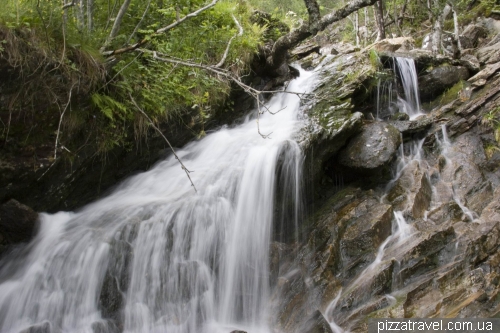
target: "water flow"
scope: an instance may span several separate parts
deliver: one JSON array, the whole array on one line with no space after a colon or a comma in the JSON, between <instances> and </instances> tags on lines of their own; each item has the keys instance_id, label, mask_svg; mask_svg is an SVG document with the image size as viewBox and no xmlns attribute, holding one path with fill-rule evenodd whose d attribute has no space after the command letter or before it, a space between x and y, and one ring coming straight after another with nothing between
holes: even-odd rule
<instances>
[{"instance_id":1,"label":"water flow","mask_svg":"<svg viewBox=\"0 0 500 333\"><path fill-rule=\"evenodd\" d=\"M422 114L421 111L418 87L417 73L414 60L410 58L398 57L394 57L394 72L399 74L404 93L404 98L399 98L398 101L400 105L400 110L408 114L411 120L412 119Z\"/></svg>"},{"instance_id":2,"label":"water flow","mask_svg":"<svg viewBox=\"0 0 500 333\"><path fill-rule=\"evenodd\" d=\"M299 187L302 158L299 147L291 138L298 123L297 117L300 101L296 95L281 94L272 98L268 107L273 111L287 108L275 115L263 114L260 121L261 133L273 132L270 139L264 139L258 134L254 118L233 129L224 128L177 152L185 164L194 171L191 175L198 189L195 194L175 158L168 158L151 170L127 180L111 195L74 213L41 214L41 231L32 244L28 258L14 271L0 270L0 332L16 333L34 325L48 325L56 332L114 332L118 329L127 332L169 332L176 333L197 332L229 332L237 328L250 332L267 332L269 286L268 251L272 230L278 170L288 180L284 187L293 194L295 207L299 207ZM309 91L315 82L315 75L301 71L301 76L289 85L291 91ZM293 214L296 223L299 214L296 210ZM20 258L12 257L7 259L13 262Z\"/></svg>"},{"instance_id":3,"label":"water flow","mask_svg":"<svg viewBox=\"0 0 500 333\"><path fill-rule=\"evenodd\" d=\"M393 107L394 109L393 90L393 80L387 80L379 79L377 83L376 108L376 119L382 119L387 117L394 113Z\"/></svg>"}]
</instances>

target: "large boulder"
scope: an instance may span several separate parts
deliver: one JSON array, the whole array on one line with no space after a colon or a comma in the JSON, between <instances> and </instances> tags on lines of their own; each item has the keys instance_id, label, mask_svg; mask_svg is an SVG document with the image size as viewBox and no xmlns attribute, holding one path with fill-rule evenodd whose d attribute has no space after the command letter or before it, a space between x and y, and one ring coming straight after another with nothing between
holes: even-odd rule
<instances>
[{"instance_id":1,"label":"large boulder","mask_svg":"<svg viewBox=\"0 0 500 333\"><path fill-rule=\"evenodd\" d=\"M12 199L0 206L0 255L7 246L30 241L35 234L37 219L38 221L38 214L29 207L18 202L18 201Z\"/></svg>"},{"instance_id":2,"label":"large boulder","mask_svg":"<svg viewBox=\"0 0 500 333\"><path fill-rule=\"evenodd\" d=\"M461 80L467 80L469 77L469 72L466 67L458 66L447 66L445 65L432 69L426 74L419 77L419 92L422 101L428 101L437 97L446 90L450 88Z\"/></svg>"},{"instance_id":3,"label":"large boulder","mask_svg":"<svg viewBox=\"0 0 500 333\"><path fill-rule=\"evenodd\" d=\"M382 169L388 166L395 156L398 148L401 143L401 138L400 133L394 126L381 122L373 122L363 126L361 133L352 138L345 148L339 154L339 161L344 166L371 173L373 172L377 173Z\"/></svg>"}]
</instances>

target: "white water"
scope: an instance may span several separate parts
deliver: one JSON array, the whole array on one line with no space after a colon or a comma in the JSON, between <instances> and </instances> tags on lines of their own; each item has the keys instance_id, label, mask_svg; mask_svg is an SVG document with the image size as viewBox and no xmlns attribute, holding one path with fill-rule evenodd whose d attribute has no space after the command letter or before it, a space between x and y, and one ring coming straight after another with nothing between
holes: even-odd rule
<instances>
[{"instance_id":1,"label":"white water","mask_svg":"<svg viewBox=\"0 0 500 333\"><path fill-rule=\"evenodd\" d=\"M417 73L414 60L410 58L398 57L394 57L394 63L395 67L394 72L398 72L404 92L404 98L399 98L398 100L400 107L400 111L407 113L410 117L411 120L422 114L421 111L419 94L418 89L418 84Z\"/></svg>"},{"instance_id":2,"label":"white water","mask_svg":"<svg viewBox=\"0 0 500 333\"><path fill-rule=\"evenodd\" d=\"M421 108L418 89L418 78L415 63L413 58L393 57L393 72L399 80L403 89L403 95L397 94L393 94L393 86L397 86L396 80L387 80L379 79L377 85L377 91L375 107L376 107L376 119L385 119L397 112L405 113L409 115L410 119L414 119L423 114Z\"/></svg>"},{"instance_id":3,"label":"white water","mask_svg":"<svg viewBox=\"0 0 500 333\"><path fill-rule=\"evenodd\" d=\"M261 115L260 127L261 133L273 132L270 139L263 139L258 133L254 118L235 128L224 128L177 152L189 170L199 193L194 192L175 158L165 160L149 171L129 179L111 195L74 213L42 214L41 231L30 246L31 251L15 271L0 270L0 332L15 333L36 324L49 323L54 332L93 332L93 326L103 332L113 332L116 324L126 332L166 332L173 333L228 332L237 329L253 332L269 332L267 307L269 294L268 277L268 253L272 230L276 184L280 177L288 180L284 186L299 208L302 155L296 143L291 139L298 123L299 98L291 94L281 94L272 98L269 104L271 111L284 110L274 115ZM314 84L315 76L301 70L301 76L289 85L291 91L309 91ZM113 311L101 305L103 284L106 290L117 290L103 303L115 303ZM115 321L107 320L106 315L115 316ZM291 219L297 224L297 211Z\"/></svg>"},{"instance_id":4,"label":"white water","mask_svg":"<svg viewBox=\"0 0 500 333\"><path fill-rule=\"evenodd\" d=\"M394 109L393 90L393 82L391 81L379 79L377 83L376 109L376 119L380 120L394 113L393 107Z\"/></svg>"}]
</instances>

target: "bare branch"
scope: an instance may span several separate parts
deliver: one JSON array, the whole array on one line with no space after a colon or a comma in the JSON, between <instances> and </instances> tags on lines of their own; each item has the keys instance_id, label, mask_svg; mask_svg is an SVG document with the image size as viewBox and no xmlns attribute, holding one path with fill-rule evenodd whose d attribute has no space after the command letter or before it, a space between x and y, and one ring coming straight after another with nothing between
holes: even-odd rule
<instances>
[{"instance_id":1,"label":"bare branch","mask_svg":"<svg viewBox=\"0 0 500 333\"><path fill-rule=\"evenodd\" d=\"M55 164L57 160L57 151L59 143L59 139L60 131L61 126L64 115L70 104L72 95L72 89L74 88L75 84L73 84L70 89L68 96L68 100L62 112L61 113L58 125L56 136L54 151L54 156L53 161L51 164L45 171L37 180L37 181L41 179L44 175L48 173L48 172ZM66 147L62 146L60 147L70 152Z\"/></svg>"},{"instance_id":2,"label":"bare branch","mask_svg":"<svg viewBox=\"0 0 500 333\"><path fill-rule=\"evenodd\" d=\"M234 15L231 16L239 29L239 33L234 35L229 41L227 45L224 53L222 58L219 63L214 66L216 68L221 68L224 63L225 62L228 55L231 44L234 38L235 38L238 36L242 36L243 34L243 29L242 27Z\"/></svg>"},{"instance_id":3,"label":"bare branch","mask_svg":"<svg viewBox=\"0 0 500 333\"><path fill-rule=\"evenodd\" d=\"M313 35L317 33L318 29L318 22L319 24L321 18L320 13L320 7L317 1L315 0L304 0L308 12L309 20L309 29L311 33Z\"/></svg>"},{"instance_id":4,"label":"bare branch","mask_svg":"<svg viewBox=\"0 0 500 333\"><path fill-rule=\"evenodd\" d=\"M63 3L62 10L64 10L71 7L76 5L76 0L72 0L72 2L64 4Z\"/></svg>"},{"instance_id":5,"label":"bare branch","mask_svg":"<svg viewBox=\"0 0 500 333\"><path fill-rule=\"evenodd\" d=\"M150 124L163 138L166 142L170 148L173 154L179 163L186 174L190 182L192 187L194 188L195 192L197 192L196 188L190 176L191 171L187 169L179 157L176 153L175 150L169 141L163 133L154 123L151 119L139 106L136 102L135 100L129 92L129 96L132 102L139 112L148 120Z\"/></svg>"},{"instance_id":6,"label":"bare branch","mask_svg":"<svg viewBox=\"0 0 500 333\"><path fill-rule=\"evenodd\" d=\"M219 0L213 0L211 3L199 9L194 12L188 14L182 18L177 20L177 21L163 28L158 29L155 33L163 33L177 26L186 20L190 18L194 17L198 15L202 12L214 6L215 6L218 1Z\"/></svg>"},{"instance_id":7,"label":"bare branch","mask_svg":"<svg viewBox=\"0 0 500 333\"><path fill-rule=\"evenodd\" d=\"M60 130L62 122L64 115L70 104L72 95L72 89L74 88L74 84L73 84L69 91L68 100L60 116L57 132L56 137L55 143L54 158L54 163L57 158L57 153L58 143L60 132Z\"/></svg>"},{"instance_id":8,"label":"bare branch","mask_svg":"<svg viewBox=\"0 0 500 333\"><path fill-rule=\"evenodd\" d=\"M129 44L130 40L134 37L142 23L146 16L150 6L152 0L149 0L146 7L140 20L127 40L126 44Z\"/></svg>"},{"instance_id":9,"label":"bare branch","mask_svg":"<svg viewBox=\"0 0 500 333\"><path fill-rule=\"evenodd\" d=\"M116 17L110 33L104 44L101 49L101 53L104 49L118 34L120 27L122 21L125 14L126 13L131 2L131 0L125 0L120 8Z\"/></svg>"},{"instance_id":10,"label":"bare branch","mask_svg":"<svg viewBox=\"0 0 500 333\"><path fill-rule=\"evenodd\" d=\"M109 51L104 51L105 48L116 35L118 31L112 36L118 17L120 17L120 22L122 18L120 14L126 3L131 1L130 0L126 0L120 9L120 11L115 20L112 31L105 44L101 49L101 54L107 56L116 55L136 50L148 43L149 39L145 38L138 42L134 44L126 46L120 49ZM155 34L160 34L172 29L188 19L194 17L198 15L202 12L214 6L219 0L214 0L206 6L199 9L194 12L190 13L166 27L156 30ZM128 5L125 7L128 8ZM119 28L119 22L118 25Z\"/></svg>"}]
</instances>

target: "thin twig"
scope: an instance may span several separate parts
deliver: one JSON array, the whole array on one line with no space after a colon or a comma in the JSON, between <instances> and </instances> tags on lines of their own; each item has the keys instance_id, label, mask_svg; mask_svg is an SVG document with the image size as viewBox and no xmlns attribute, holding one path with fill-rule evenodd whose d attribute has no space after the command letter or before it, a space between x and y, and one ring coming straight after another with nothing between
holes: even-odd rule
<instances>
[{"instance_id":1,"label":"thin twig","mask_svg":"<svg viewBox=\"0 0 500 333\"><path fill-rule=\"evenodd\" d=\"M224 53L222 58L219 63L214 66L216 68L221 68L224 63L225 62L229 52L231 44L235 37L242 36L244 31L242 27L234 15L232 15L232 17L237 26L240 32L231 37L227 45Z\"/></svg>"},{"instance_id":2,"label":"thin twig","mask_svg":"<svg viewBox=\"0 0 500 333\"><path fill-rule=\"evenodd\" d=\"M73 84L69 91L68 100L60 116L57 132L56 137L55 143L54 158L54 162L56 161L57 157L58 139L59 139L60 131L61 126L64 115L70 104L71 100L72 92L73 87L74 89L74 84Z\"/></svg>"},{"instance_id":3,"label":"thin twig","mask_svg":"<svg viewBox=\"0 0 500 333\"><path fill-rule=\"evenodd\" d=\"M145 18L150 6L152 0L149 0L142 16L140 20L129 37L126 42L126 44L129 44L130 40L134 37L143 21Z\"/></svg>"},{"instance_id":4,"label":"thin twig","mask_svg":"<svg viewBox=\"0 0 500 333\"><path fill-rule=\"evenodd\" d=\"M177 20L173 23L163 28L156 30L154 34L161 34L167 31L172 29L188 19L197 16L202 12L209 9L214 6L219 0L213 0L211 3L193 12L188 14L182 18ZM104 47L108 46L105 44L101 50L101 55L108 56L120 54L127 52L133 51L139 48L149 42L149 38L144 38L136 43L131 45L127 45L123 48L110 51L104 51Z\"/></svg>"},{"instance_id":5,"label":"thin twig","mask_svg":"<svg viewBox=\"0 0 500 333\"><path fill-rule=\"evenodd\" d=\"M194 17L206 10L211 8L211 7L215 6L218 1L219 0L213 0L211 3L199 9L194 12L188 14L182 18L167 26L156 31L158 33L162 33L172 29L180 24L184 21L192 17Z\"/></svg>"},{"instance_id":6,"label":"thin twig","mask_svg":"<svg viewBox=\"0 0 500 333\"><path fill-rule=\"evenodd\" d=\"M122 68L109 80L105 83L103 87L105 87L115 79L119 74L133 63L136 59L142 55L142 53L140 53L135 57L127 64Z\"/></svg>"},{"instance_id":7,"label":"thin twig","mask_svg":"<svg viewBox=\"0 0 500 333\"><path fill-rule=\"evenodd\" d=\"M62 9L63 10L64 10L75 5L76 4L75 0L71 0L73 1L69 3L63 4Z\"/></svg>"},{"instance_id":8,"label":"thin twig","mask_svg":"<svg viewBox=\"0 0 500 333\"><path fill-rule=\"evenodd\" d=\"M182 169L183 169L189 179L190 182L192 187L194 188L195 192L197 192L197 190L190 176L191 171L187 169L179 157L176 153L175 150L169 141L163 133L153 122L150 118L139 106L136 102L135 100L129 92L129 96L132 102L139 112L148 120L150 124L163 138L166 142L170 148L173 154L180 164Z\"/></svg>"}]
</instances>

